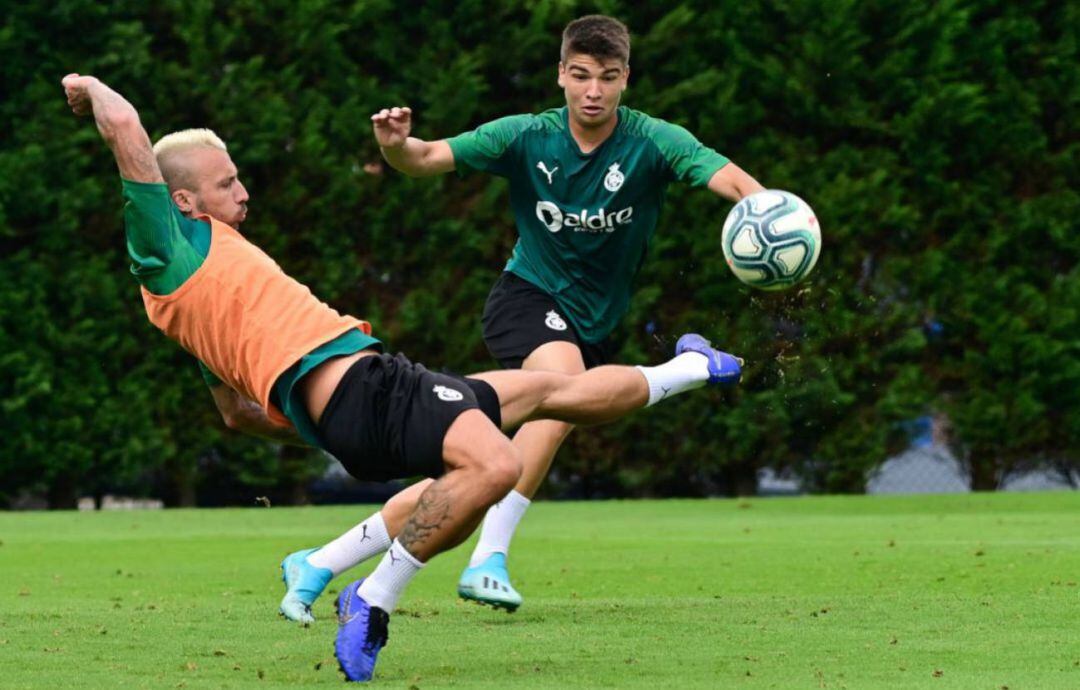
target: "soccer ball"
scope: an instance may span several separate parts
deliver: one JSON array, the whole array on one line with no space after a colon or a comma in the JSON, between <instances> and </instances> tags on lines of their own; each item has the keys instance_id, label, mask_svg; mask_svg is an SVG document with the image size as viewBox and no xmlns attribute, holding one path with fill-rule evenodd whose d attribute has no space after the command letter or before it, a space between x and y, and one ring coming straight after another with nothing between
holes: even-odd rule
<instances>
[{"instance_id":1,"label":"soccer ball","mask_svg":"<svg viewBox=\"0 0 1080 690\"><path fill-rule=\"evenodd\" d=\"M813 210L800 198L788 192L779 190L767 190L750 195L739 201L728 214L722 229L722 248L727 263L739 280L751 286L766 290L777 290L786 288L805 278L816 264L820 252L821 240L820 228Z\"/></svg>"}]
</instances>

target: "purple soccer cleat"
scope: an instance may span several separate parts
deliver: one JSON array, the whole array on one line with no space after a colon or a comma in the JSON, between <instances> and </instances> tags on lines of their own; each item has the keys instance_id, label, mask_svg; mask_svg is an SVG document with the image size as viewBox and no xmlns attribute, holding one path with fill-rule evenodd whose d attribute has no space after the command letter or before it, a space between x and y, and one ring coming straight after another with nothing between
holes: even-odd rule
<instances>
[{"instance_id":1,"label":"purple soccer cleat","mask_svg":"<svg viewBox=\"0 0 1080 690\"><path fill-rule=\"evenodd\" d=\"M358 590L363 578L350 584L343 589L337 601L337 610L339 627L335 642L335 653L341 669L349 681L363 682L371 680L378 653L387 644L389 615L380 608L370 606L359 594Z\"/></svg>"},{"instance_id":2,"label":"purple soccer cleat","mask_svg":"<svg viewBox=\"0 0 1080 690\"><path fill-rule=\"evenodd\" d=\"M676 357L686 352L696 352L708 357L709 383L729 387L738 383L741 377L741 370L742 360L729 354L713 348L708 340L699 334L690 333L682 335L677 342L675 351Z\"/></svg>"}]
</instances>

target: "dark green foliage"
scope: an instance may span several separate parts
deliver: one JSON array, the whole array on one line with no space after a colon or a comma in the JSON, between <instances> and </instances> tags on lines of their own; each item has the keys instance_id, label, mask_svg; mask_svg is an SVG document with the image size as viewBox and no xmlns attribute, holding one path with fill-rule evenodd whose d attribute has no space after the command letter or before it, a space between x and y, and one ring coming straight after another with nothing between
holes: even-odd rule
<instances>
[{"instance_id":1,"label":"dark green foliage","mask_svg":"<svg viewBox=\"0 0 1080 690\"><path fill-rule=\"evenodd\" d=\"M152 138L186 126L210 126L225 138L253 198L245 233L333 306L372 320L379 336L414 359L463 371L492 368L478 333L481 306L515 239L504 182L479 175L418 180L364 172L378 157L367 118L384 105L410 104L420 138L446 137L501 115L561 105L555 71L561 26L574 17L597 10L620 16L635 34L628 105L684 125L770 186L792 190L812 204L822 221L826 246L809 282L784 294L757 293L735 281L722 261L718 235L728 205L699 190L674 187L622 333L624 362L659 361L683 330L699 330L747 359L747 373L738 391L697 393L612 426L575 432L557 461L560 480L577 477L586 493L644 494L747 490L759 466L796 466L819 491L860 491L867 471L903 442L900 422L930 410L946 412L979 488L991 488L1002 471L1033 461L1075 462L1080 441L1080 136L1080 7L1076 2L865 2L671 3L479 2L438 3L405 12L393 2L94 2L61 0L51 4L9 4L0 29L0 352L0 504L27 490L47 490L59 506L79 493L150 492L181 504L231 481L236 491L288 497L323 461L225 433L192 361L147 324L124 256L116 169L91 122L70 116L58 82L67 71L96 74L135 103Z\"/></svg>"}]
</instances>

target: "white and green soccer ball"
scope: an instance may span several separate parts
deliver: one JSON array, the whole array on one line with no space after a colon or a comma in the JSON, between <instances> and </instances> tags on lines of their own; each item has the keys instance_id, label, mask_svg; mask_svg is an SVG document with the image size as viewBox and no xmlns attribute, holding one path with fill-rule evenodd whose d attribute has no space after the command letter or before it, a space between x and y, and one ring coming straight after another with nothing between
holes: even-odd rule
<instances>
[{"instance_id":1,"label":"white and green soccer ball","mask_svg":"<svg viewBox=\"0 0 1080 690\"><path fill-rule=\"evenodd\" d=\"M821 246L820 226L813 211L803 200L791 193L779 190L767 190L744 197L731 209L724 223L722 234L722 248L727 263L738 279L751 286L766 290L784 289L804 279L817 262Z\"/></svg>"}]
</instances>

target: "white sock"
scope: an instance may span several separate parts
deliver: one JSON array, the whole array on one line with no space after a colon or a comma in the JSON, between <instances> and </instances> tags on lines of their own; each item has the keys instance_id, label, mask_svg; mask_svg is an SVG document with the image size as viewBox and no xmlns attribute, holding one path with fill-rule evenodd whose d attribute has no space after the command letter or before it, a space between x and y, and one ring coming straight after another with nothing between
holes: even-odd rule
<instances>
[{"instance_id":1,"label":"white sock","mask_svg":"<svg viewBox=\"0 0 1080 690\"><path fill-rule=\"evenodd\" d=\"M383 559L372 573L363 582L358 590L359 595L369 604L389 613L393 611L401 594L413 577L425 565L411 554L395 539Z\"/></svg>"},{"instance_id":2,"label":"white sock","mask_svg":"<svg viewBox=\"0 0 1080 690\"><path fill-rule=\"evenodd\" d=\"M504 499L490 507L485 516L479 540L470 559L470 567L476 567L493 553L507 554L511 540L518 524L531 502L528 498L513 489Z\"/></svg>"},{"instance_id":3,"label":"white sock","mask_svg":"<svg viewBox=\"0 0 1080 690\"><path fill-rule=\"evenodd\" d=\"M312 566L330 569L335 577L346 570L378 554L385 552L391 546L391 540L387 532L384 520L379 512L371 516L341 536L335 539L308 556L307 560Z\"/></svg>"},{"instance_id":4,"label":"white sock","mask_svg":"<svg viewBox=\"0 0 1080 690\"><path fill-rule=\"evenodd\" d=\"M652 367L636 367L646 379L649 387L648 407L666 398L682 392L702 387L709 379L708 359L705 355L695 352L684 352L666 363Z\"/></svg>"}]
</instances>

